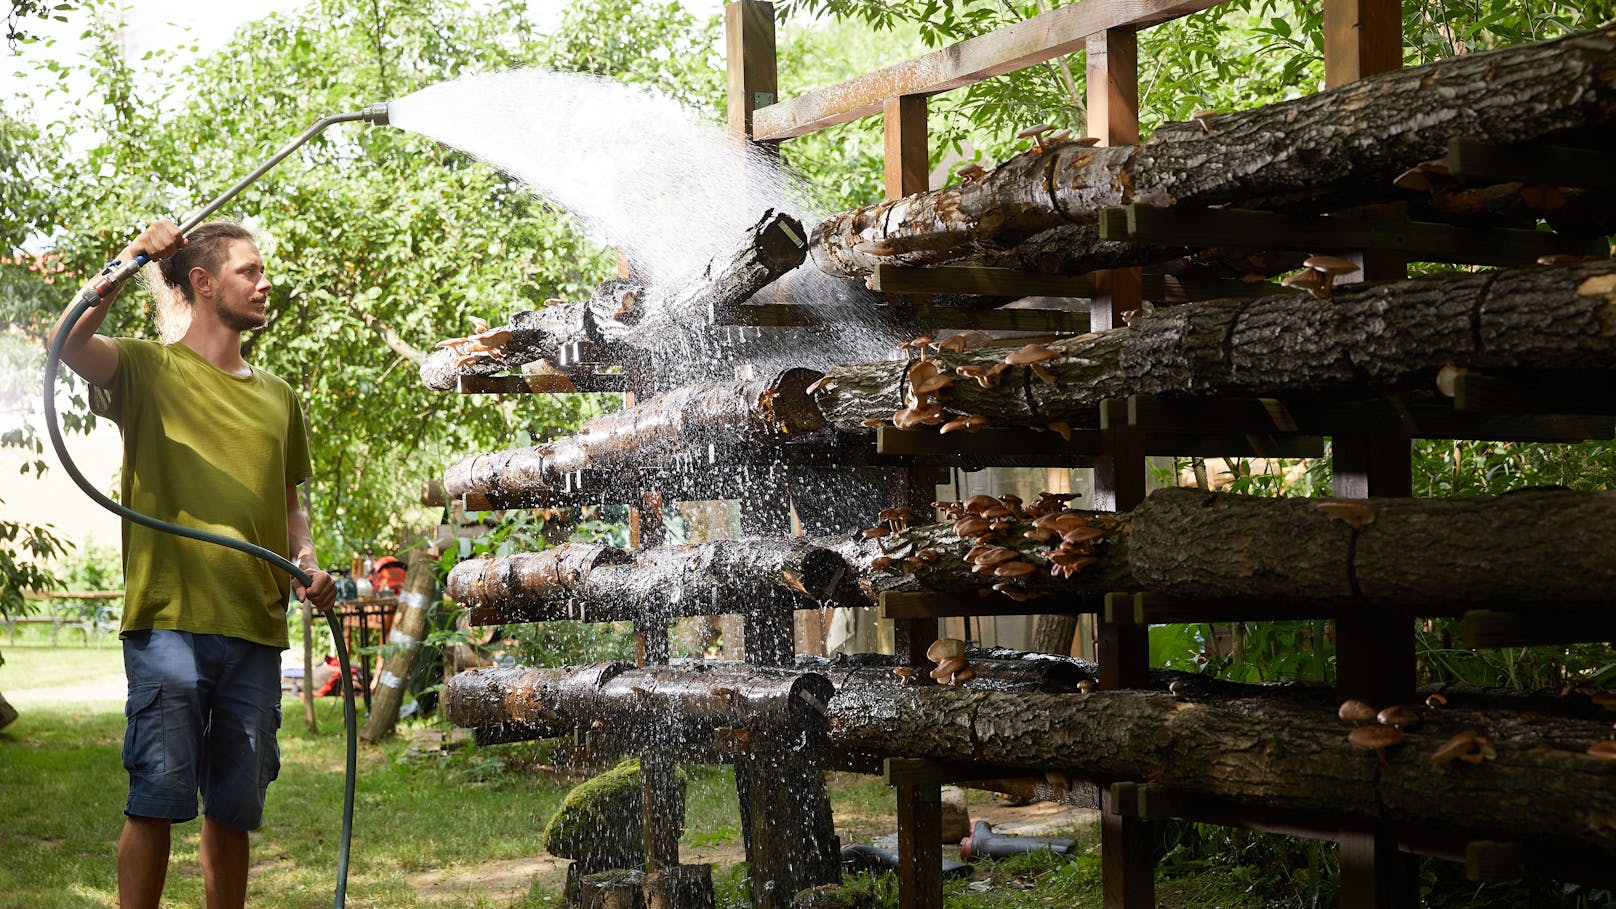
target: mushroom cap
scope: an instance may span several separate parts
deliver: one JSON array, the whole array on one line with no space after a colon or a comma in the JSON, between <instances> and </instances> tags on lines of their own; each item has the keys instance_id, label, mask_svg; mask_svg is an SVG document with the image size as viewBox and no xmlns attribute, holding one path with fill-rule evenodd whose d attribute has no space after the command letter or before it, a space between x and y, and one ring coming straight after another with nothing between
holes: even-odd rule
<instances>
[{"instance_id":1,"label":"mushroom cap","mask_svg":"<svg viewBox=\"0 0 1616 909\"><path fill-rule=\"evenodd\" d=\"M983 511L989 508L1000 504L995 497L984 494L974 495L965 500L964 505L967 510L973 513L979 514Z\"/></svg>"},{"instance_id":2,"label":"mushroom cap","mask_svg":"<svg viewBox=\"0 0 1616 909\"><path fill-rule=\"evenodd\" d=\"M1425 703L1428 708L1437 709L1446 706L1448 702L1446 697L1439 693L1433 693L1426 698Z\"/></svg>"},{"instance_id":3,"label":"mushroom cap","mask_svg":"<svg viewBox=\"0 0 1616 909\"><path fill-rule=\"evenodd\" d=\"M955 657L942 660L929 674L935 680L942 681L950 678L957 672L966 667L967 663L963 657Z\"/></svg>"},{"instance_id":4,"label":"mushroom cap","mask_svg":"<svg viewBox=\"0 0 1616 909\"><path fill-rule=\"evenodd\" d=\"M977 673L971 666L966 665L953 674L950 680L950 684L958 685L975 678Z\"/></svg>"},{"instance_id":5,"label":"mushroom cap","mask_svg":"<svg viewBox=\"0 0 1616 909\"><path fill-rule=\"evenodd\" d=\"M1491 742L1483 737L1475 730L1464 730L1451 738L1441 746L1431 755L1430 764L1437 765L1447 763L1456 759L1467 760L1469 755L1483 756L1485 753L1482 747L1483 742L1490 748Z\"/></svg>"},{"instance_id":6,"label":"mushroom cap","mask_svg":"<svg viewBox=\"0 0 1616 909\"><path fill-rule=\"evenodd\" d=\"M962 639L942 638L934 642L928 649L927 658L935 663L940 663L946 659L957 658L963 658L965 653L965 643Z\"/></svg>"},{"instance_id":7,"label":"mushroom cap","mask_svg":"<svg viewBox=\"0 0 1616 909\"><path fill-rule=\"evenodd\" d=\"M1609 760L1616 760L1616 740L1605 740L1594 744L1588 748L1586 753L1591 756L1602 758Z\"/></svg>"},{"instance_id":8,"label":"mushroom cap","mask_svg":"<svg viewBox=\"0 0 1616 909\"><path fill-rule=\"evenodd\" d=\"M939 434L946 434L957 431L968 431L968 422L963 418L958 418L945 422L939 429Z\"/></svg>"},{"instance_id":9,"label":"mushroom cap","mask_svg":"<svg viewBox=\"0 0 1616 909\"><path fill-rule=\"evenodd\" d=\"M1314 255L1305 259L1303 263L1304 267L1333 276L1350 274L1359 270L1360 266L1356 263L1344 258L1330 255Z\"/></svg>"},{"instance_id":10,"label":"mushroom cap","mask_svg":"<svg viewBox=\"0 0 1616 909\"><path fill-rule=\"evenodd\" d=\"M956 535L961 536L976 536L990 530L991 526L987 519L977 516L972 516L956 522L953 528Z\"/></svg>"},{"instance_id":11,"label":"mushroom cap","mask_svg":"<svg viewBox=\"0 0 1616 909\"><path fill-rule=\"evenodd\" d=\"M1381 749L1396 745L1404 741L1404 734L1395 726L1384 725L1357 726L1348 734L1348 742L1355 747L1366 749Z\"/></svg>"},{"instance_id":12,"label":"mushroom cap","mask_svg":"<svg viewBox=\"0 0 1616 909\"><path fill-rule=\"evenodd\" d=\"M1038 566L1030 562L1020 561L1011 561L997 566L994 570L995 577L1016 578L1029 576L1038 570Z\"/></svg>"},{"instance_id":13,"label":"mushroom cap","mask_svg":"<svg viewBox=\"0 0 1616 909\"><path fill-rule=\"evenodd\" d=\"M1021 347L1007 355L1004 362L1010 365L1026 365L1045 362L1050 360L1059 359L1062 355L1057 351L1045 345L1034 343Z\"/></svg>"},{"instance_id":14,"label":"mushroom cap","mask_svg":"<svg viewBox=\"0 0 1616 909\"><path fill-rule=\"evenodd\" d=\"M1016 138L1032 138L1040 135L1053 129L1053 124L1040 124L1024 129L1016 134Z\"/></svg>"},{"instance_id":15,"label":"mushroom cap","mask_svg":"<svg viewBox=\"0 0 1616 909\"><path fill-rule=\"evenodd\" d=\"M1345 722L1361 723L1375 721L1376 713L1372 706L1360 700L1347 700L1341 704L1338 710L1338 716Z\"/></svg>"},{"instance_id":16,"label":"mushroom cap","mask_svg":"<svg viewBox=\"0 0 1616 909\"><path fill-rule=\"evenodd\" d=\"M1417 725L1420 721L1418 715L1407 708L1400 705L1395 705L1382 709L1375 718L1383 725L1401 727Z\"/></svg>"},{"instance_id":17,"label":"mushroom cap","mask_svg":"<svg viewBox=\"0 0 1616 909\"><path fill-rule=\"evenodd\" d=\"M1315 290L1323 287L1325 282L1325 273L1308 268L1288 276L1280 282L1282 286L1300 288L1308 290Z\"/></svg>"}]
</instances>

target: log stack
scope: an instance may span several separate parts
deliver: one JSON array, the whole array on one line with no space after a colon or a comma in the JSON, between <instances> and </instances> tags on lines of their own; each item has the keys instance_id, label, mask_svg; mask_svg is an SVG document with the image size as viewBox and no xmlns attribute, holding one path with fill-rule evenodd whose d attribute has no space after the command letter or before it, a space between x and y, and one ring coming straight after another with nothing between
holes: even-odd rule
<instances>
[{"instance_id":1,"label":"log stack","mask_svg":"<svg viewBox=\"0 0 1616 909\"><path fill-rule=\"evenodd\" d=\"M1073 140L1042 144L976 180L833 216L813 231L808 253L840 279L967 262L1071 273L1145 263L1169 273L1214 262L1263 278L1311 253L1379 245L1419 258L1514 267L1337 286L1344 269L1310 256L1297 292L1140 307L1122 328L1030 341L918 339L897 359L738 371L727 357L763 350L766 332L718 327L801 255L766 221L649 318L644 287L610 282L589 302L548 307L434 355L422 378L439 388L528 360L623 366L640 402L539 447L468 455L446 472L449 496L486 505L539 504L578 494L633 501L659 469L757 467L811 437L829 458L905 435L938 464L1046 455L1080 434L1135 430L1146 443L1163 437L1142 413L1200 428L1256 407L1274 435L1415 434L1432 425L1451 438L1610 438L1616 397L1616 269L1597 234L1611 229L1608 196L1567 173L1564 185L1474 177L1473 148L1527 163L1578 159L1616 134L1616 28L1385 75L1292 102L1165 127L1143 146L1099 148ZM783 905L781 890L835 878L834 840L818 774L825 760L922 759L972 780L994 773L1104 790L1108 816L1234 818L1326 838L1367 828L1429 853L1506 835L1557 870L1598 868L1613 858L1609 694L1512 695L1456 690L1401 707L1412 719L1342 721L1342 698L1297 686L1226 686L1152 675L1149 688L1093 690L1105 667L1060 663L1067 676L974 654L971 671L930 685L914 641L900 637L896 665L793 669L788 635L749 635L754 666L654 665L574 669L477 671L457 677L446 696L451 717L492 741L568 734L654 760L728 760L736 765L756 906ZM1564 640L1614 626L1603 595L1616 580L1612 493L1547 489L1478 499L1269 499L1168 489L1123 512L1070 511L1058 500L953 502L944 521L914 518L912 493L857 537L615 549L580 545L461 564L449 590L481 623L579 618L661 628L670 616L737 611L760 623L827 604L908 604L916 623L963 613L1104 610L1110 625L1255 617L1397 620L1495 610L1522 627L1562 622ZM808 781L802 810L781 818L767 793ZM647 832L648 856L674 868L678 850ZM695 380L675 360L726 361ZM648 794L647 816L679 808ZM1110 436L1087 453L1114 454Z\"/></svg>"}]
</instances>

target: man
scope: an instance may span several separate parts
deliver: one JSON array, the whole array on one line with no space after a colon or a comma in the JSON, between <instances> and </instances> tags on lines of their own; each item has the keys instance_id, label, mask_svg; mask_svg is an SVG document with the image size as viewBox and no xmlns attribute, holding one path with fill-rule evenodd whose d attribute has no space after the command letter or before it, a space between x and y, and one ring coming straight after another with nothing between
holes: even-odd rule
<instances>
[{"instance_id":1,"label":"man","mask_svg":"<svg viewBox=\"0 0 1616 909\"><path fill-rule=\"evenodd\" d=\"M280 768L275 736L280 720L279 653L288 647L284 606L289 592L324 612L335 602L336 585L317 565L298 486L312 474L300 404L286 382L248 364L241 355L241 333L263 327L269 282L252 235L235 223L215 222L196 228L187 240L170 221L155 222L119 254L122 261L143 253L160 262L164 284L190 305L191 320L181 340L171 344L96 335L116 293L83 316L62 348L62 361L96 388L105 413L119 424L123 437L122 502L158 519L242 538L291 558L313 578L307 589L263 561L228 548L124 524L125 604L122 631L129 695L123 760L131 781L118 851L118 882L122 909L156 909L168 868L171 823L196 818L198 793L204 806L200 850L208 909L244 906L248 863L248 832L261 826L264 792Z\"/></svg>"}]
</instances>

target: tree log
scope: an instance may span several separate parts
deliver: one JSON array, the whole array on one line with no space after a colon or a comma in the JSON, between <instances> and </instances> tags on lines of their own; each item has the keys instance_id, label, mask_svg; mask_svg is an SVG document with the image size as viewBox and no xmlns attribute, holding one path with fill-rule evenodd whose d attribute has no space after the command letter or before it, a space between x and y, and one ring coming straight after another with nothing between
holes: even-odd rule
<instances>
[{"instance_id":1,"label":"tree log","mask_svg":"<svg viewBox=\"0 0 1616 909\"><path fill-rule=\"evenodd\" d=\"M1616 569L1616 492L1522 490L1495 497L1357 500L1253 497L1171 488L1156 491L1132 514L1065 512L1062 520L1095 534L1079 548L1087 562L1069 577L1053 575L1061 540L1036 541L1024 535L1037 529L1026 518L962 537L955 521L906 528L879 540L845 544L840 548L865 594L875 601L883 591L932 591L969 595L998 583L1022 598L1057 592L1088 594L1139 590L1177 598L1340 612L1386 610L1426 616L1456 614L1473 609L1558 611L1609 607ZM1018 579L975 571L965 557L975 547L1008 549L996 565L1031 563L1036 570Z\"/></svg>"},{"instance_id":2,"label":"tree log","mask_svg":"<svg viewBox=\"0 0 1616 909\"><path fill-rule=\"evenodd\" d=\"M1061 356L1040 365L1055 381L1037 378L1031 366L1009 366L986 387L961 375L934 396L945 415L978 414L997 426L1094 425L1101 400L1138 394L1177 397L1231 395L1355 396L1411 383L1429 388L1441 367L1610 370L1616 367L1616 261L1602 263L1429 276L1409 281L1344 287L1324 302L1302 295L1194 303L1142 313L1127 327L1054 341L1047 345ZM829 421L844 429L892 419L906 403L908 365L900 361L856 364L834 368L813 396ZM1003 363L1007 348L982 348L957 354L942 350L932 355L946 373L961 367L983 369Z\"/></svg>"},{"instance_id":3,"label":"tree log","mask_svg":"<svg viewBox=\"0 0 1616 909\"><path fill-rule=\"evenodd\" d=\"M846 567L838 553L798 538L777 540L754 538L652 548L632 553L603 546L571 543L547 551L460 562L449 574L448 594L469 610L474 625L569 619L599 622L742 612L760 617L788 610L815 608L838 594Z\"/></svg>"},{"instance_id":4,"label":"tree log","mask_svg":"<svg viewBox=\"0 0 1616 909\"><path fill-rule=\"evenodd\" d=\"M660 666L635 667L617 662L588 667L489 669L460 673L452 679L442 698L447 716L459 727L507 729L506 739L568 736L576 729L590 729L591 743L602 750L641 753L648 750L714 751L722 744L719 730L730 730L728 743L765 741L822 743L826 704L835 692L831 681L823 675L740 665L697 664L696 668Z\"/></svg>"},{"instance_id":5,"label":"tree log","mask_svg":"<svg viewBox=\"0 0 1616 909\"><path fill-rule=\"evenodd\" d=\"M1589 746L1608 738L1611 713L1586 698L1525 696L1451 689L1446 708L1417 710L1421 723L1404 729L1405 741L1380 757L1350 745L1332 693L1321 689L1224 684L1210 691L1100 691L1084 694L986 690L972 687L898 685L890 671L856 669L828 701L828 748L836 752L988 764L1091 778L1149 781L1174 792L1249 803L1256 800L1271 810L1360 822L1395 824L1522 840L1616 856L1616 763L1584 753ZM621 671L600 685L584 670L484 670L455 677L444 697L448 714L460 726L523 721L565 732L601 717L607 731L627 721L659 743L683 744L693 734L685 709L709 723L741 727L758 714L796 719L816 718L811 695L793 696L785 675L767 683L768 697L713 695L715 682L739 693L749 681L744 669L662 668ZM1430 763L1437 748L1467 728L1493 740L1498 757L1480 764ZM803 674L819 680L819 693L833 690L825 676ZM751 707L768 702L773 712Z\"/></svg>"},{"instance_id":6,"label":"tree log","mask_svg":"<svg viewBox=\"0 0 1616 909\"><path fill-rule=\"evenodd\" d=\"M981 179L835 215L815 228L809 252L827 273L846 276L868 275L877 262L927 266L957 260L980 250L1007 248L1064 223L1094 223L1100 210L1136 202L1200 207L1228 203L1284 210L1326 211L1400 196L1392 181L1403 170L1444 154L1448 140L1471 135L1496 143L1526 142L1569 130L1607 130L1616 118L1616 26L1554 40L1506 48L1378 74L1323 92L1253 110L1160 127L1145 145L1094 149L1070 142L1021 154ZM1149 249L1133 265L1161 259L1159 249Z\"/></svg>"},{"instance_id":7,"label":"tree log","mask_svg":"<svg viewBox=\"0 0 1616 909\"><path fill-rule=\"evenodd\" d=\"M805 391L821 374L808 369L789 369L765 379L688 385L625 409L588 420L574 436L526 448L472 455L448 467L444 480L445 493L455 498L469 493L506 494L553 491L564 487L566 474L586 468L609 470L616 467L647 466L678 454L705 450L708 445L768 445L781 441L784 435L808 433L825 425L822 416Z\"/></svg>"},{"instance_id":8,"label":"tree log","mask_svg":"<svg viewBox=\"0 0 1616 909\"><path fill-rule=\"evenodd\" d=\"M1560 845L1615 855L1616 763L1582 753L1589 745L1608 737L1608 717L1552 718L1526 711L1456 709L1423 712L1425 721L1379 764L1374 753L1352 748L1327 692L1310 705L1290 699L1177 700L1170 694L1131 691L1097 692L1088 695L1001 693L935 687L897 690L887 702L831 700L831 741L836 748L955 761L973 761L1066 770L1080 775L1144 780L1187 793L1263 804L1273 810L1312 813L1360 821L1409 824ZM1449 738L1464 729L1476 729L1496 743L1497 759L1478 766L1457 763L1433 767L1429 757Z\"/></svg>"}]
</instances>

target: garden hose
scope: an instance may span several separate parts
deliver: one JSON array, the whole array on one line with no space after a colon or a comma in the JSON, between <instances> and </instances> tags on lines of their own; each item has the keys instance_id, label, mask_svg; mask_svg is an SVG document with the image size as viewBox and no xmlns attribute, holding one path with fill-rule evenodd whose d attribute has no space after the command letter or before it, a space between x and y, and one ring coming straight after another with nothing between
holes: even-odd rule
<instances>
[{"instance_id":1,"label":"garden hose","mask_svg":"<svg viewBox=\"0 0 1616 909\"><path fill-rule=\"evenodd\" d=\"M96 503L131 522L157 531L232 548L267 562L292 576L307 589L312 583L311 576L289 560L276 553L246 541L166 522L134 511L106 496L85 478L69 455L61 432L55 404L55 382L64 345L83 316L115 291L150 260L142 253L128 262L114 262L80 291L50 346L44 372L44 406L48 435L62 465L76 485ZM335 902L336 909L344 909L351 842L357 760L357 722L351 665L338 614L326 612L339 664L346 733L345 779ZM300 146L332 124L356 120L379 124L388 123L387 105L379 103L363 111L327 117L319 121L248 175L181 224L180 233L186 233Z\"/></svg>"}]
</instances>

